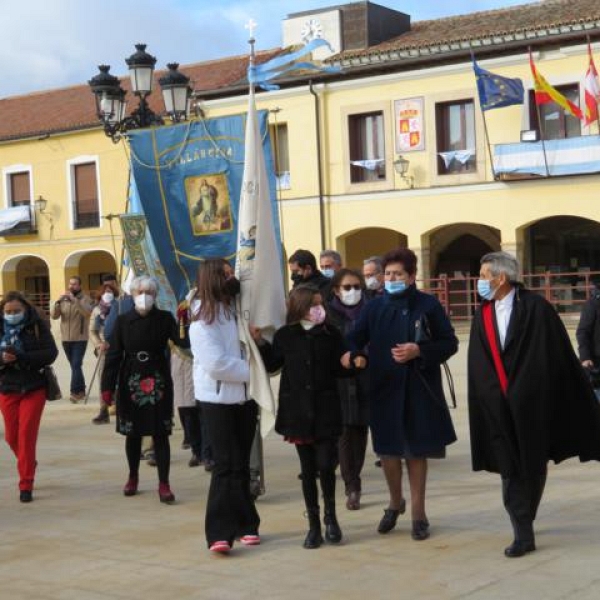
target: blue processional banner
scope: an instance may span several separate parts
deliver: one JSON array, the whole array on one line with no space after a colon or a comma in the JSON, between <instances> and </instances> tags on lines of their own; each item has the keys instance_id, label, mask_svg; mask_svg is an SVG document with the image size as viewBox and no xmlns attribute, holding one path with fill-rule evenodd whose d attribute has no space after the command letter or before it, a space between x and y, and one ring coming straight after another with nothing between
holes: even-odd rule
<instances>
[{"instance_id":1,"label":"blue processional banner","mask_svg":"<svg viewBox=\"0 0 600 600\"><path fill-rule=\"evenodd\" d=\"M153 129L130 132L131 168L141 203L157 254L177 299L181 300L194 284L199 263L208 258L223 257L233 262L236 254L238 233L237 228L240 197L244 166L244 143L246 114L242 114ZM268 177L274 229L280 246L280 237L275 185L275 176L268 127L268 111L260 111L258 117Z\"/></svg>"}]
</instances>

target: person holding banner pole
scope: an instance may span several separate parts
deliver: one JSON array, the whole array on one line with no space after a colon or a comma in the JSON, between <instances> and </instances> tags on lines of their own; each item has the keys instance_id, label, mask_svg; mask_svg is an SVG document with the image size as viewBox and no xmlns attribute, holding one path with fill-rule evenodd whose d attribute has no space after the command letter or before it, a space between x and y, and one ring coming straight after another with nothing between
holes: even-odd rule
<instances>
[{"instance_id":1,"label":"person holding banner pole","mask_svg":"<svg viewBox=\"0 0 600 600\"><path fill-rule=\"evenodd\" d=\"M205 530L208 547L212 552L227 554L238 537L243 545L260 545L259 529L260 519L250 493L250 473L249 464L252 442L255 435L258 409L256 403L247 394L250 377L250 366L240 342L234 298L240 293L240 284L234 275L233 269L225 259L207 259L198 269L196 294L191 303L191 323L189 333L192 353L194 358L193 372L195 397L200 402L214 462L206 508Z\"/></svg>"}]
</instances>

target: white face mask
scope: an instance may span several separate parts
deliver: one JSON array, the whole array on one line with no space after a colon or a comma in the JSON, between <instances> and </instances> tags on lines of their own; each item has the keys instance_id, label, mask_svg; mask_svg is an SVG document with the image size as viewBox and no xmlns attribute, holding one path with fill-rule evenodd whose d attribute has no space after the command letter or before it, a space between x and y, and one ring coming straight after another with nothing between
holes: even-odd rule
<instances>
[{"instance_id":1,"label":"white face mask","mask_svg":"<svg viewBox=\"0 0 600 600\"><path fill-rule=\"evenodd\" d=\"M139 310L149 310L153 307L155 299L152 295L145 293L141 293L134 297L135 307Z\"/></svg>"},{"instance_id":2,"label":"white face mask","mask_svg":"<svg viewBox=\"0 0 600 600\"><path fill-rule=\"evenodd\" d=\"M347 306L353 306L359 303L362 297L362 290L350 289L352 290L341 290L340 299L343 304Z\"/></svg>"},{"instance_id":3,"label":"white face mask","mask_svg":"<svg viewBox=\"0 0 600 600\"><path fill-rule=\"evenodd\" d=\"M114 299L114 294L109 292L105 292L102 296L101 298L103 302L107 304L111 303Z\"/></svg>"},{"instance_id":4,"label":"white face mask","mask_svg":"<svg viewBox=\"0 0 600 600\"><path fill-rule=\"evenodd\" d=\"M365 281L367 289L372 290L378 290L381 286L380 281L374 276L370 276L372 277L367 277Z\"/></svg>"}]
</instances>

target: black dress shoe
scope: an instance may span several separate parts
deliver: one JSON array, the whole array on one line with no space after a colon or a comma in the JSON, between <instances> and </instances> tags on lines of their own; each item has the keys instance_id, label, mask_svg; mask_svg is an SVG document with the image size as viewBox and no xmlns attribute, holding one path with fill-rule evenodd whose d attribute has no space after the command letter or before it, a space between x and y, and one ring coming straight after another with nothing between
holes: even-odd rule
<instances>
[{"instance_id":1,"label":"black dress shoe","mask_svg":"<svg viewBox=\"0 0 600 600\"><path fill-rule=\"evenodd\" d=\"M395 527L400 511L388 508L384 510L384 515L381 520L378 527L378 531L381 535L390 532Z\"/></svg>"},{"instance_id":2,"label":"black dress shoe","mask_svg":"<svg viewBox=\"0 0 600 600\"><path fill-rule=\"evenodd\" d=\"M32 495L32 491L28 490L24 490L20 491L20 501L23 503L28 503L32 501L33 499Z\"/></svg>"},{"instance_id":3,"label":"black dress shoe","mask_svg":"<svg viewBox=\"0 0 600 600\"><path fill-rule=\"evenodd\" d=\"M430 537L429 527L429 523L427 519L423 520L414 520L412 523L412 530L411 535L413 540L418 541L422 541Z\"/></svg>"},{"instance_id":4,"label":"black dress shoe","mask_svg":"<svg viewBox=\"0 0 600 600\"><path fill-rule=\"evenodd\" d=\"M527 553L532 552L536 550L535 543L533 542L526 542L515 540L511 545L507 547L504 551L505 556L511 558L524 556Z\"/></svg>"}]
</instances>

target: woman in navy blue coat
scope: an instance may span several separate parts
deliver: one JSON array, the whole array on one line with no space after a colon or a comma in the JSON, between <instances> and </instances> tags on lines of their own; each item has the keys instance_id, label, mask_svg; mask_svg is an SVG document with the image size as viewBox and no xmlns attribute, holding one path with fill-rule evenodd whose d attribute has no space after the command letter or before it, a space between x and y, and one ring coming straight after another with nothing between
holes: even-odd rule
<instances>
[{"instance_id":1,"label":"woman in navy blue coat","mask_svg":"<svg viewBox=\"0 0 600 600\"><path fill-rule=\"evenodd\" d=\"M418 291L415 286L417 258L411 250L401 248L390 252L384 257L385 293L368 304L348 338L350 352L343 356L343 364L347 363L368 344L369 348L369 370L371 390L370 419L374 451L380 456L390 495L390 502L379 525L378 531L385 534L394 528L399 514L404 513L406 504L402 494L402 459L406 460L411 494L412 536L414 540L423 540L429 537L429 524L425 510L425 493L427 469L427 458L444 458L446 446L454 442L456 437L442 387L440 364L457 352L458 342L453 329L442 307L435 297Z\"/></svg>"}]
</instances>

